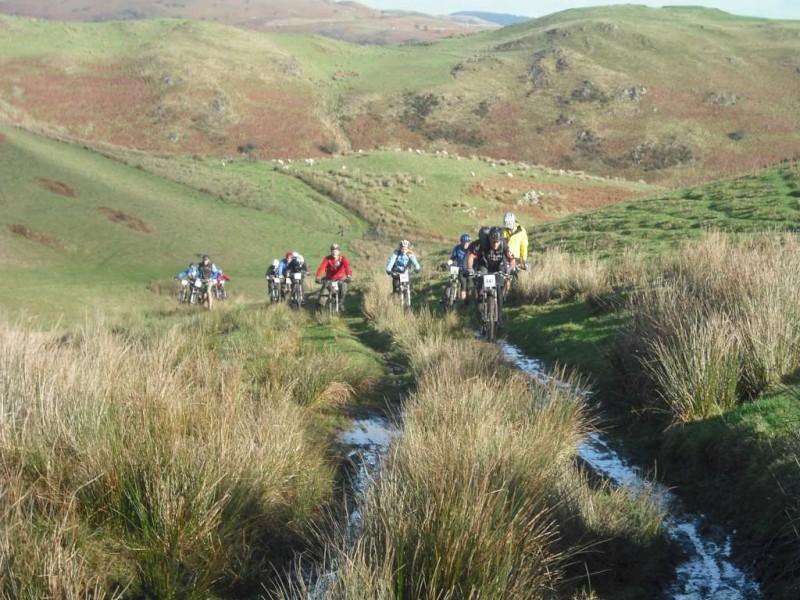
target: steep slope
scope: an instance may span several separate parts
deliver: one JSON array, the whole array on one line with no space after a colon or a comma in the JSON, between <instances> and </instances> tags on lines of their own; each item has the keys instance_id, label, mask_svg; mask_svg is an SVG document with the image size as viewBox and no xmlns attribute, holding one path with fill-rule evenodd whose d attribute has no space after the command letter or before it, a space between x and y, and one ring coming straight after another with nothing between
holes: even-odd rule
<instances>
[{"instance_id":1,"label":"steep slope","mask_svg":"<svg viewBox=\"0 0 800 600\"><path fill-rule=\"evenodd\" d=\"M55 2L48 0L3 0L0 4L0 13L60 21L100 21L172 18L206 21L259 31L315 33L352 42L379 45L427 41L498 27L496 23L474 17L468 20L403 11L379 11L353 1L313 0L226 0L220 3L209 0L185 0L181 2L166 2L162 0L62 0Z\"/></svg>"},{"instance_id":2,"label":"steep slope","mask_svg":"<svg viewBox=\"0 0 800 600\"><path fill-rule=\"evenodd\" d=\"M128 309L130 304L171 304L169 295L172 289L171 278L204 251L232 276L232 289L258 294L263 292L263 273L269 261L301 243L310 260L318 261L341 227L349 233L345 241L361 238L364 228L362 221L328 199L313 192L296 179L265 168L245 181L231 173L221 187L238 191L234 200L155 176L72 145L63 144L9 128L0 128L0 247L3 257L0 275L6 283L0 290L0 305L9 310L27 307L31 313L56 316L62 312L72 315L97 307ZM193 169L192 160L171 166L174 173Z\"/></svg>"},{"instance_id":3,"label":"steep slope","mask_svg":"<svg viewBox=\"0 0 800 600\"><path fill-rule=\"evenodd\" d=\"M93 24L55 23L4 17L0 23L0 118L87 140L154 150L231 156L243 151L255 158L295 158L378 148L418 148L505 159L669 185L712 179L768 164L797 154L800 86L800 23L737 17L709 9L620 6L568 11L496 31L431 43L388 48L362 47L313 36L261 34L206 23L164 20Z\"/></svg>"},{"instance_id":4,"label":"steep slope","mask_svg":"<svg viewBox=\"0 0 800 600\"><path fill-rule=\"evenodd\" d=\"M354 146L387 145L439 146L449 149L630 178L677 184L717 177L790 157L797 153L800 82L800 65L795 49L800 38L800 24L734 17L705 9L653 9L641 7L610 7L569 11L464 40L439 42L423 57L408 58L408 76L398 67L389 69L401 90L369 97L363 88L364 72L343 104L342 119ZM433 55L437 53L446 64L434 64Z\"/></svg>"}]
</instances>

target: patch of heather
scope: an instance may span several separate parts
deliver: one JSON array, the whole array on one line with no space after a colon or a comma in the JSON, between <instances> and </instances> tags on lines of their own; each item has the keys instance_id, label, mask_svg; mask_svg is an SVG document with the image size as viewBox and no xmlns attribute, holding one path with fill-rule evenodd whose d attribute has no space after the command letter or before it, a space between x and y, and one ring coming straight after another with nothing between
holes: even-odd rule
<instances>
[{"instance_id":1,"label":"patch of heather","mask_svg":"<svg viewBox=\"0 0 800 600\"><path fill-rule=\"evenodd\" d=\"M570 152L572 144L568 141L568 132L561 133L556 127L545 127L541 135L532 135L529 127L521 126L520 122L526 118L526 114L517 107L499 102L492 110L489 116L481 121L480 136L484 143L481 149L481 153L511 160L517 160L533 164L556 165L562 157Z\"/></svg>"},{"instance_id":2,"label":"patch of heather","mask_svg":"<svg viewBox=\"0 0 800 600\"><path fill-rule=\"evenodd\" d=\"M43 245L58 251L71 251L72 249L67 243L57 237L37 232L27 225L22 223L13 223L8 225L8 229L12 234Z\"/></svg>"},{"instance_id":3,"label":"patch of heather","mask_svg":"<svg viewBox=\"0 0 800 600\"><path fill-rule=\"evenodd\" d=\"M41 185L53 193L67 197L74 198L78 197L75 190L65 183L59 181L55 181L45 177L39 177L38 180Z\"/></svg>"},{"instance_id":4,"label":"patch of heather","mask_svg":"<svg viewBox=\"0 0 800 600\"><path fill-rule=\"evenodd\" d=\"M4 87L15 88L21 96L20 107L39 122L52 124L68 134L92 140L109 141L116 144L150 148L150 132L152 127L143 108L152 104L157 100L157 94L146 81L130 73L121 65L93 64L90 71L79 73L65 73L37 60L29 59L19 59L10 64L4 65L0 78L8 80Z\"/></svg>"},{"instance_id":5,"label":"patch of heather","mask_svg":"<svg viewBox=\"0 0 800 600\"><path fill-rule=\"evenodd\" d=\"M231 152L235 152L237 147L250 143L257 147L257 155L262 158L282 157L287 158L297 158L318 156L322 153L320 147L331 139L318 116L322 111L319 107L319 100L306 90L300 89L278 89L266 85L259 87L240 83L238 89L239 101L242 105L239 111L242 119L228 130Z\"/></svg>"},{"instance_id":6,"label":"patch of heather","mask_svg":"<svg viewBox=\"0 0 800 600\"><path fill-rule=\"evenodd\" d=\"M395 122L388 122L376 115L358 115L342 125L354 149L368 149L386 147L406 149L411 148L422 148L428 145L423 136L400 126Z\"/></svg>"},{"instance_id":7,"label":"patch of heather","mask_svg":"<svg viewBox=\"0 0 800 600\"><path fill-rule=\"evenodd\" d=\"M105 214L110 221L122 224L133 230L147 233L151 232L150 228L141 220L120 210L107 207L99 207L98 209L101 213Z\"/></svg>"},{"instance_id":8,"label":"patch of heather","mask_svg":"<svg viewBox=\"0 0 800 600\"><path fill-rule=\"evenodd\" d=\"M498 177L474 183L468 190L469 195L488 197L500 202L519 215L525 215L526 219L520 217L520 222L535 222L548 221L571 213L595 209L644 196L642 194L628 188L607 186L596 186L579 184L567 185L527 179L507 179ZM534 205L523 199L526 192L536 192L538 200Z\"/></svg>"}]
</instances>

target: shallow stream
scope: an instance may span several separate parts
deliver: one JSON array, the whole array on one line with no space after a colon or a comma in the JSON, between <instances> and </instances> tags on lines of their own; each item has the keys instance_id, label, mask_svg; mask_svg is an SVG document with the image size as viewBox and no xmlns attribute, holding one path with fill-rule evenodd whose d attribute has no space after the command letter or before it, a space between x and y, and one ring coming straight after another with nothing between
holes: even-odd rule
<instances>
[{"instance_id":1,"label":"shallow stream","mask_svg":"<svg viewBox=\"0 0 800 600\"><path fill-rule=\"evenodd\" d=\"M647 479L638 468L629 464L619 453L612 449L607 439L600 432L588 435L578 450L580 458L600 476L610 481L613 485L656 490L663 500L668 516L664 525L668 535L684 552L685 560L677 566L675 580L664 590L663 599L668 600L755 600L761 597L759 586L752 576L735 565L731 558L732 534L711 523L702 515L683 511L677 498L662 486ZM377 417L354 421L351 429L340 435L339 440L348 450L348 455L355 468L352 484L357 505L379 464L382 454L387 451L393 438L400 433L387 419ZM539 381L547 379L541 362L527 357L516 347L506 342L498 342L507 360ZM357 508L351 514L349 526L351 535L357 529L360 516ZM321 598L318 592L310 597Z\"/></svg>"}]
</instances>

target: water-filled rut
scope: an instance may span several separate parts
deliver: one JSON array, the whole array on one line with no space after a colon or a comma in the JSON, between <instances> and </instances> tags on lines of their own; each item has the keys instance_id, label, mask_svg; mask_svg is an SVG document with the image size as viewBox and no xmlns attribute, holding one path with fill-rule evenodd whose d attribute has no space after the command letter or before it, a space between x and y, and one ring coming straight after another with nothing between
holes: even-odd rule
<instances>
[{"instance_id":1,"label":"water-filled rut","mask_svg":"<svg viewBox=\"0 0 800 600\"><path fill-rule=\"evenodd\" d=\"M602 433L592 433L586 437L578 449L579 456L597 475L609 481L612 485L655 490L663 503L668 516L664 524L667 535L682 549L685 559L677 566L675 580L664 589L663 597L668 600L755 600L761 597L759 586L752 576L734 564L731 557L732 534L709 522L703 515L690 513L683 510L678 499L665 488L647 478L614 449ZM355 468L352 479L353 493L357 505L380 463L381 456L387 451L393 438L401 433L386 419L378 417L354 421L350 430L340 435L339 442L347 448L348 456ZM523 352L509 342L499 342L500 346L506 358L515 366L535 379L543 381L549 379L540 361L525 356ZM350 513L349 533L353 535L358 528L360 514L357 508ZM324 598L319 586L311 597ZM322 578L329 580L332 574L328 573Z\"/></svg>"}]
</instances>

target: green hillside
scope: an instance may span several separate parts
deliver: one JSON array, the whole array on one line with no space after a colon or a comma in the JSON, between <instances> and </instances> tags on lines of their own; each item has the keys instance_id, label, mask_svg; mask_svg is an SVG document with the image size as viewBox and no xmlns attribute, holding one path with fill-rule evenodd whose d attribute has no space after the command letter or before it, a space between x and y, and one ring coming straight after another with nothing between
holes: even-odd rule
<instances>
[{"instance_id":1,"label":"green hillside","mask_svg":"<svg viewBox=\"0 0 800 600\"><path fill-rule=\"evenodd\" d=\"M244 145L257 158L300 158L383 148L417 148L523 162L668 185L683 185L730 175L796 156L798 144L796 118L799 22L736 17L720 11L693 7L652 8L628 5L570 10L490 32L398 47L361 46L304 34L263 34L210 23L174 20L92 23L59 23L0 16L0 118L86 140L159 151L235 156Z\"/></svg>"},{"instance_id":2,"label":"green hillside","mask_svg":"<svg viewBox=\"0 0 800 600\"><path fill-rule=\"evenodd\" d=\"M261 291L263 273L268 262L301 242L308 259L323 256L341 225L351 238L361 238L365 223L331 201L308 190L301 182L264 168L259 175L259 204L248 206L232 204L214 196L119 163L79 147L52 141L11 128L3 128L0 149L0 186L3 208L0 212L0 244L5 258L0 270L7 283L0 292L0 304L11 309L26 308L35 314L58 315L62 310L72 315L101 306L125 310L141 304L169 305L171 298L153 293L169 290L168 281L200 253L208 252L231 277L231 288L256 294Z\"/></svg>"},{"instance_id":3,"label":"green hillside","mask_svg":"<svg viewBox=\"0 0 800 600\"><path fill-rule=\"evenodd\" d=\"M683 241L697 240L707 231L720 231L732 234L748 234L800 231L800 171L796 162L787 162L782 164L735 178L722 180L703 185L680 189L641 200L623 202L601 209L568 215L559 220L537 226L532 237L533 248L540 251L557 246L567 251L580 253L595 252L605 256L618 256L623 249L633 247L644 248L648 253L656 255L667 251Z\"/></svg>"}]
</instances>

